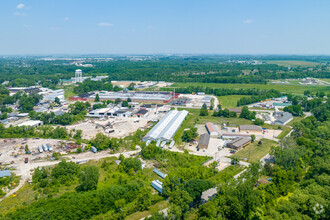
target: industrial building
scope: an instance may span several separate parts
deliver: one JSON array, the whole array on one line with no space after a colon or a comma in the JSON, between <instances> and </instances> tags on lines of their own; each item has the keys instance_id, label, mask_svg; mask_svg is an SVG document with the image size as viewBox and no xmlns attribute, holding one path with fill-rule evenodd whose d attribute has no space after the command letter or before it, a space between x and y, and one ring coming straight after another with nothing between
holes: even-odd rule
<instances>
[{"instance_id":1,"label":"industrial building","mask_svg":"<svg viewBox=\"0 0 330 220\"><path fill-rule=\"evenodd\" d=\"M211 101L213 97L211 95L207 95L202 98L202 103L204 103L208 105L212 104L211 103Z\"/></svg>"},{"instance_id":2,"label":"industrial building","mask_svg":"<svg viewBox=\"0 0 330 220\"><path fill-rule=\"evenodd\" d=\"M177 98L179 94L175 94L175 95L171 92L151 92L138 91L134 92L99 92L99 97L101 101L107 100L111 100L114 101L117 99L126 100L129 98L134 102L158 103L169 103L173 98ZM95 100L96 94L93 94L87 98L89 99L87 100L91 101Z\"/></svg>"},{"instance_id":3,"label":"industrial building","mask_svg":"<svg viewBox=\"0 0 330 220\"><path fill-rule=\"evenodd\" d=\"M168 141L172 139L172 138L179 128L187 115L188 115L188 111L184 110L182 111L172 110L165 115L147 134L143 139L143 141L154 140Z\"/></svg>"},{"instance_id":4,"label":"industrial building","mask_svg":"<svg viewBox=\"0 0 330 220\"><path fill-rule=\"evenodd\" d=\"M9 93L16 93L20 91L22 91L26 93L38 93L40 91L38 87L34 86L29 86L31 87L10 87L6 88L11 92Z\"/></svg>"},{"instance_id":5,"label":"industrial building","mask_svg":"<svg viewBox=\"0 0 330 220\"><path fill-rule=\"evenodd\" d=\"M207 133L205 133L201 135L197 148L199 149L197 150L203 149L207 149L209 144L210 139L210 135Z\"/></svg>"},{"instance_id":6,"label":"industrial building","mask_svg":"<svg viewBox=\"0 0 330 220\"><path fill-rule=\"evenodd\" d=\"M252 132L258 132L262 133L262 128L260 126L252 125L240 125L239 127L239 131L242 132L247 132L245 133Z\"/></svg>"},{"instance_id":7,"label":"industrial building","mask_svg":"<svg viewBox=\"0 0 330 220\"><path fill-rule=\"evenodd\" d=\"M291 113L287 112L274 112L273 115L275 119L274 124L277 125L284 125L291 121L293 119L293 115Z\"/></svg>"},{"instance_id":8,"label":"industrial building","mask_svg":"<svg viewBox=\"0 0 330 220\"><path fill-rule=\"evenodd\" d=\"M116 108L102 108L93 110L86 115L86 117L96 118L109 117L119 117L123 118L127 117L131 117L133 113L132 112L130 109L127 109L115 107Z\"/></svg>"},{"instance_id":9,"label":"industrial building","mask_svg":"<svg viewBox=\"0 0 330 220\"><path fill-rule=\"evenodd\" d=\"M137 117L142 118L146 117L148 114L148 110L144 109L139 109L135 114Z\"/></svg>"},{"instance_id":10,"label":"industrial building","mask_svg":"<svg viewBox=\"0 0 330 220\"><path fill-rule=\"evenodd\" d=\"M249 137L238 137L236 138L228 143L227 142L227 147L238 150L242 149L243 147L251 143L251 138Z\"/></svg>"},{"instance_id":11,"label":"industrial building","mask_svg":"<svg viewBox=\"0 0 330 220\"><path fill-rule=\"evenodd\" d=\"M41 88L42 92L39 92L40 95L43 95L43 100L46 101L50 101L54 102L56 97L59 98L59 99L61 103L65 102L65 98L64 91L63 89L55 90L48 89L44 88Z\"/></svg>"},{"instance_id":12,"label":"industrial building","mask_svg":"<svg viewBox=\"0 0 330 220\"><path fill-rule=\"evenodd\" d=\"M87 101L90 96L94 95L94 99L95 97L95 96L94 92L90 92L88 93L84 93L79 95L73 96L68 99L71 101Z\"/></svg>"},{"instance_id":13,"label":"industrial building","mask_svg":"<svg viewBox=\"0 0 330 220\"><path fill-rule=\"evenodd\" d=\"M250 137L250 135L238 134L229 133L225 134L222 134L221 138L224 140L230 140L234 139L238 137Z\"/></svg>"},{"instance_id":14,"label":"industrial building","mask_svg":"<svg viewBox=\"0 0 330 220\"><path fill-rule=\"evenodd\" d=\"M208 121L205 125L205 126L207 130L211 137L212 136L217 136L218 134L218 133L213 123L209 122Z\"/></svg>"}]
</instances>

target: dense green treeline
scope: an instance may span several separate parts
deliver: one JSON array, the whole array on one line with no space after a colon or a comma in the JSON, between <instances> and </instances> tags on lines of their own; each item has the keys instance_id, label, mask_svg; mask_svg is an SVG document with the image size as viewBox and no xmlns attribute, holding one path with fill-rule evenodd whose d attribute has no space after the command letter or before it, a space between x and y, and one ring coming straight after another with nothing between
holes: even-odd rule
<instances>
[{"instance_id":1,"label":"dense green treeline","mask_svg":"<svg viewBox=\"0 0 330 220\"><path fill-rule=\"evenodd\" d=\"M16 127L11 126L7 128L4 127L4 125L0 124L0 138L25 138L29 137L34 138L32 137L45 138L64 139L69 137L69 134L66 128L64 128L58 127L54 128L50 126L41 126L37 128L31 127L24 127L26 126L18 127L14 126Z\"/></svg>"},{"instance_id":2,"label":"dense green treeline","mask_svg":"<svg viewBox=\"0 0 330 220\"><path fill-rule=\"evenodd\" d=\"M11 96L9 94L9 90L8 90L2 85L0 85L0 106L2 109L5 105L18 103L19 108L20 112L27 113L33 110L33 107L42 99L42 95L40 95L36 93L32 93L28 94L21 92L19 92ZM6 113L6 108L4 108L4 109Z\"/></svg>"},{"instance_id":3,"label":"dense green treeline","mask_svg":"<svg viewBox=\"0 0 330 220\"><path fill-rule=\"evenodd\" d=\"M235 95L251 95L251 97L243 97L237 101L237 106L241 106L246 105L253 103L259 102L266 99L279 97L283 95L282 93L278 91L273 89L269 90L249 89L238 89L218 88L214 88L198 86L197 87L191 86L187 86L189 87L182 87L176 88L176 92L185 94L203 92L207 94L210 94L218 96ZM165 90L169 91L171 89L166 88L162 89Z\"/></svg>"},{"instance_id":4,"label":"dense green treeline","mask_svg":"<svg viewBox=\"0 0 330 220\"><path fill-rule=\"evenodd\" d=\"M216 219L216 218L229 219L325 219L329 218L329 183L329 146L330 128L328 122L320 122L314 117L307 117L307 118L293 125L294 129L293 138L284 139L279 147L274 148L273 154L275 161L274 165L266 163L261 174L258 169L259 165L254 165L240 178L229 183L220 185L218 191L217 197L212 201L201 206L198 211L199 219ZM272 178L271 182L267 184L256 185L260 175L265 175Z\"/></svg>"},{"instance_id":5,"label":"dense green treeline","mask_svg":"<svg viewBox=\"0 0 330 220\"><path fill-rule=\"evenodd\" d=\"M176 88L175 89L176 92L185 94L203 92L207 94L212 94L217 96L236 95L248 95L259 96L264 95L264 94L268 96L277 97L281 96L281 93L278 91L273 89L269 90L251 89L237 89L219 88L215 88L199 86L190 86L186 87L182 87ZM169 90L171 89L167 88L162 89L165 90Z\"/></svg>"},{"instance_id":6,"label":"dense green treeline","mask_svg":"<svg viewBox=\"0 0 330 220\"><path fill-rule=\"evenodd\" d=\"M96 67L78 67L62 61L45 61L29 59L23 60L0 59L0 84L4 81L10 81L8 86L31 86L37 83L45 87L54 88L63 79L74 77L75 68L82 68L84 75L92 76L108 74L108 80L120 80L161 81L184 82L223 83L264 83L270 79L302 78L305 77L328 78L330 74L324 65L321 65L318 70L311 70L306 67L299 67L289 70L284 67L273 64L263 64L259 65L232 63L223 62L223 59L202 57L196 59L167 57L151 61L144 61L134 62L126 60L116 60L108 62L100 62L90 61Z\"/></svg>"},{"instance_id":7,"label":"dense green treeline","mask_svg":"<svg viewBox=\"0 0 330 220\"><path fill-rule=\"evenodd\" d=\"M41 120L46 125L52 125L50 124L59 125L70 125L80 121L84 119L87 112L91 107L90 103L88 102L81 102L79 101L69 105L69 112L57 116L56 117L54 112L48 113L37 113L34 111L30 111L29 113L29 117L33 120Z\"/></svg>"},{"instance_id":8,"label":"dense green treeline","mask_svg":"<svg viewBox=\"0 0 330 220\"><path fill-rule=\"evenodd\" d=\"M117 86L114 86L110 83L108 81L108 84L105 80L101 81L91 81L89 78L82 83L79 83L78 87L76 87L74 88L74 92L79 94L80 93L84 93L92 91L98 91L102 90L111 91L120 91L123 89Z\"/></svg>"}]
</instances>

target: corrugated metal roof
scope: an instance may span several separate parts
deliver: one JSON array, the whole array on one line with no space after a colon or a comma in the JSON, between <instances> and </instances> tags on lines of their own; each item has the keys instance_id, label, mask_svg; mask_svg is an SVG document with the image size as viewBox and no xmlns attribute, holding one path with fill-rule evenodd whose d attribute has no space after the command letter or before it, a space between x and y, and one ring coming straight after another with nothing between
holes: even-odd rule
<instances>
[{"instance_id":1,"label":"corrugated metal roof","mask_svg":"<svg viewBox=\"0 0 330 220\"><path fill-rule=\"evenodd\" d=\"M208 133L204 133L203 135L202 133L200 140L199 139L199 144L197 145L201 146L199 145L204 145L208 146L210 138L210 135Z\"/></svg>"},{"instance_id":2,"label":"corrugated metal roof","mask_svg":"<svg viewBox=\"0 0 330 220\"><path fill-rule=\"evenodd\" d=\"M257 130L261 131L263 129L259 126L253 125L240 125L239 128L241 130Z\"/></svg>"},{"instance_id":3,"label":"corrugated metal roof","mask_svg":"<svg viewBox=\"0 0 330 220\"><path fill-rule=\"evenodd\" d=\"M206 128L210 134L214 132L217 132L213 124L213 123L208 122L205 124Z\"/></svg>"},{"instance_id":4,"label":"corrugated metal roof","mask_svg":"<svg viewBox=\"0 0 330 220\"><path fill-rule=\"evenodd\" d=\"M144 140L152 139L153 140L161 139L164 140L170 140L174 135L178 129L181 125L183 121L188 114L188 111L183 110L183 111L172 110L165 115L147 134L144 138Z\"/></svg>"},{"instance_id":5,"label":"corrugated metal roof","mask_svg":"<svg viewBox=\"0 0 330 220\"><path fill-rule=\"evenodd\" d=\"M250 137L240 137L238 138L237 138L228 143L230 145L234 146L235 148L239 148L241 147L252 140L251 139Z\"/></svg>"}]
</instances>

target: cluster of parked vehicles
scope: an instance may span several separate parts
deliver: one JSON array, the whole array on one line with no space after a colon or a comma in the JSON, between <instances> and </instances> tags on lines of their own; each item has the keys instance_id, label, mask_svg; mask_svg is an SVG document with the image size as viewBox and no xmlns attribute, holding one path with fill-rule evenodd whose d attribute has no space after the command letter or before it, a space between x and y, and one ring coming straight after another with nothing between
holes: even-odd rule
<instances>
[{"instance_id":1,"label":"cluster of parked vehicles","mask_svg":"<svg viewBox=\"0 0 330 220\"><path fill-rule=\"evenodd\" d=\"M156 144L157 148L158 147L164 148L167 143L167 141L165 140L163 141L159 139ZM172 149L175 143L174 139L173 141L172 139L171 143L170 143L168 148L171 149ZM149 140L146 142L146 146L148 146L151 142L151 140Z\"/></svg>"},{"instance_id":2,"label":"cluster of parked vehicles","mask_svg":"<svg viewBox=\"0 0 330 220\"><path fill-rule=\"evenodd\" d=\"M43 144L39 146L38 147L38 151L41 153L45 151L46 152L47 151L51 152L53 150L51 146L48 144Z\"/></svg>"}]
</instances>

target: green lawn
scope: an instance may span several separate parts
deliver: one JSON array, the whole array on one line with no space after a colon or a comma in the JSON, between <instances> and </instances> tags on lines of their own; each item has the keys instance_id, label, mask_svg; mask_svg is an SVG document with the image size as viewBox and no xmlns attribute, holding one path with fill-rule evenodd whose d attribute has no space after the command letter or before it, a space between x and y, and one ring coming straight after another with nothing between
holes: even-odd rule
<instances>
[{"instance_id":1,"label":"green lawn","mask_svg":"<svg viewBox=\"0 0 330 220\"><path fill-rule=\"evenodd\" d=\"M65 99L68 100L68 98L73 96L78 95L73 91L74 89L74 87L69 87L65 88Z\"/></svg>"},{"instance_id":2,"label":"green lawn","mask_svg":"<svg viewBox=\"0 0 330 220\"><path fill-rule=\"evenodd\" d=\"M230 157L236 157L241 159L239 160L244 160L244 158L247 158L247 162L256 162L260 160L263 157L270 151L271 147L276 145L278 143L277 142L272 140L266 139L262 139L262 144L260 147L258 144L259 141L256 141L248 145Z\"/></svg>"},{"instance_id":3,"label":"green lawn","mask_svg":"<svg viewBox=\"0 0 330 220\"><path fill-rule=\"evenodd\" d=\"M237 101L243 97L251 97L248 95L230 95L226 96L219 96L218 98L219 102L221 105L223 109L226 108L237 108Z\"/></svg>"},{"instance_id":4,"label":"green lawn","mask_svg":"<svg viewBox=\"0 0 330 220\"><path fill-rule=\"evenodd\" d=\"M215 83L176 83L171 86L172 87L181 87L196 86L200 86L214 88L223 88L250 89L254 88L257 89L263 89L268 90L273 89L277 90L281 92L289 93L302 94L305 92L303 91L309 90L312 92L322 91L326 92L330 90L328 86L316 86L296 85L287 85L267 84L235 84Z\"/></svg>"},{"instance_id":5,"label":"green lawn","mask_svg":"<svg viewBox=\"0 0 330 220\"><path fill-rule=\"evenodd\" d=\"M295 67L299 66L306 67L315 67L321 64L317 62L306 61L286 60L273 60L271 61L266 61L267 63L272 64L276 64L281 66L290 67L288 66Z\"/></svg>"},{"instance_id":6,"label":"green lawn","mask_svg":"<svg viewBox=\"0 0 330 220\"><path fill-rule=\"evenodd\" d=\"M127 220L132 220L144 218L152 214L153 213L160 211L168 207L169 205L168 201L162 201L156 204L152 206L151 205L148 211L138 212L134 213L130 215L125 218Z\"/></svg>"},{"instance_id":7,"label":"green lawn","mask_svg":"<svg viewBox=\"0 0 330 220\"><path fill-rule=\"evenodd\" d=\"M287 134L288 136L289 132L293 129L289 127L282 127L282 131L278 136L277 138L280 139L284 139L282 138L286 137Z\"/></svg>"}]
</instances>

